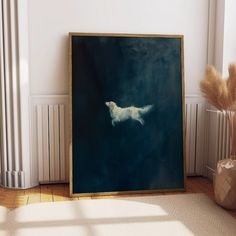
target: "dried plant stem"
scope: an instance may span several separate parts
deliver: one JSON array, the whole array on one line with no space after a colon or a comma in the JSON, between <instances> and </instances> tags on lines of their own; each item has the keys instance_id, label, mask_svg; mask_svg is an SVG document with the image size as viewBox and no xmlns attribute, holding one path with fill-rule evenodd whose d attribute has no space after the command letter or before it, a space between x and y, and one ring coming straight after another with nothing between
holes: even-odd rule
<instances>
[{"instance_id":1,"label":"dried plant stem","mask_svg":"<svg viewBox=\"0 0 236 236\"><path fill-rule=\"evenodd\" d=\"M236 159L236 112L234 111L227 111L226 114L228 119L230 130L230 141L231 143L230 158L234 160Z\"/></svg>"},{"instance_id":2,"label":"dried plant stem","mask_svg":"<svg viewBox=\"0 0 236 236\"><path fill-rule=\"evenodd\" d=\"M200 86L202 92L204 96L208 101L208 102L214 106L219 110L226 113L227 118L230 129L230 141L231 145L230 158L232 159L236 159L236 64L230 64L228 68L229 76L227 80L223 79L222 77L213 66L207 65L205 79L201 81Z\"/></svg>"}]
</instances>

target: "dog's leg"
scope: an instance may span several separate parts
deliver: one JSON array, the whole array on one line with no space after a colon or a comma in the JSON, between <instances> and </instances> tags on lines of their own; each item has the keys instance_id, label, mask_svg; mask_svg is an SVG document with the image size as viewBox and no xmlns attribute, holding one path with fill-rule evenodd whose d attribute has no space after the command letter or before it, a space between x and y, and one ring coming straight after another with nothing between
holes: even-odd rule
<instances>
[{"instance_id":1,"label":"dog's leg","mask_svg":"<svg viewBox=\"0 0 236 236\"><path fill-rule=\"evenodd\" d=\"M115 120L112 120L111 124L112 122L112 126L115 126Z\"/></svg>"},{"instance_id":2,"label":"dog's leg","mask_svg":"<svg viewBox=\"0 0 236 236\"><path fill-rule=\"evenodd\" d=\"M145 121L141 118L140 118L135 119L139 122L140 122L141 125L144 125Z\"/></svg>"}]
</instances>

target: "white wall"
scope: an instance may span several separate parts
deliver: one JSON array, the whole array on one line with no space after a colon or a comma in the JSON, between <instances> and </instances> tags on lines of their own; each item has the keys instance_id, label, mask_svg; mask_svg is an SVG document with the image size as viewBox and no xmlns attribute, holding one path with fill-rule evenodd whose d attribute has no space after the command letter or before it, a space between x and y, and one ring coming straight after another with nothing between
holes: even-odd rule
<instances>
[{"instance_id":1,"label":"white wall","mask_svg":"<svg viewBox=\"0 0 236 236\"><path fill-rule=\"evenodd\" d=\"M228 77L228 65L231 63L236 63L236 29L235 24L236 20L236 16L235 12L236 8L236 0L216 0L216 15L215 22L216 20L215 35L215 51L214 64L218 70L222 73L224 77Z\"/></svg>"},{"instance_id":2,"label":"white wall","mask_svg":"<svg viewBox=\"0 0 236 236\"><path fill-rule=\"evenodd\" d=\"M208 19L208 7L209 1L203 0L116 0L28 0L29 8L30 59L31 94L35 95L68 94L68 32L97 32L132 33L183 34L185 37L185 70L186 94L199 94L198 83L203 77L207 61Z\"/></svg>"},{"instance_id":3,"label":"white wall","mask_svg":"<svg viewBox=\"0 0 236 236\"><path fill-rule=\"evenodd\" d=\"M231 63L236 63L236 25L235 27L236 19L236 1L234 0L225 0L225 11L224 30L224 41L223 60L223 72L225 76L228 75L228 64Z\"/></svg>"},{"instance_id":4,"label":"white wall","mask_svg":"<svg viewBox=\"0 0 236 236\"><path fill-rule=\"evenodd\" d=\"M214 0L216 1L216 5L215 22L215 39L214 58L213 63L217 70L222 73L223 69L223 57L224 39L224 33L225 15L225 0Z\"/></svg>"}]
</instances>

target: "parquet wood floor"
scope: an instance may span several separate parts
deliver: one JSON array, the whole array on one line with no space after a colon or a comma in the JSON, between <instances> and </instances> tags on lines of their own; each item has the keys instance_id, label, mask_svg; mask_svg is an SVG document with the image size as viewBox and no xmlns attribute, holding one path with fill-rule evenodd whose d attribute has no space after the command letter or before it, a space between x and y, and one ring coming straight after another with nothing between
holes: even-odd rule
<instances>
[{"instance_id":1,"label":"parquet wood floor","mask_svg":"<svg viewBox=\"0 0 236 236\"><path fill-rule=\"evenodd\" d=\"M77 200L80 198L73 198L69 197L69 184L51 184L49 185L41 185L30 189L24 190L15 190L3 188L0 188L0 205L11 209L30 204L42 202L53 202L60 201ZM212 182L206 178L200 177L188 177L186 184L186 190L185 194L192 193L204 193L212 199L214 200L214 196ZM160 195L177 194L180 192L162 192L154 195ZM227 210L228 214L229 212L236 220L236 210L234 211ZM181 194L184 192L179 193Z\"/></svg>"}]
</instances>

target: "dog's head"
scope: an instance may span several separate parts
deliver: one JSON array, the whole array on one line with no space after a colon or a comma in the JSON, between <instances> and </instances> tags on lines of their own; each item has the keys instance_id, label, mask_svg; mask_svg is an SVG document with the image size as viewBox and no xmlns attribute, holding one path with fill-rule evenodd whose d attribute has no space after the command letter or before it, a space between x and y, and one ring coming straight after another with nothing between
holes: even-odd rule
<instances>
[{"instance_id":1,"label":"dog's head","mask_svg":"<svg viewBox=\"0 0 236 236\"><path fill-rule=\"evenodd\" d=\"M111 109L112 111L116 105L116 103L111 101L109 102L105 102L105 105Z\"/></svg>"}]
</instances>

